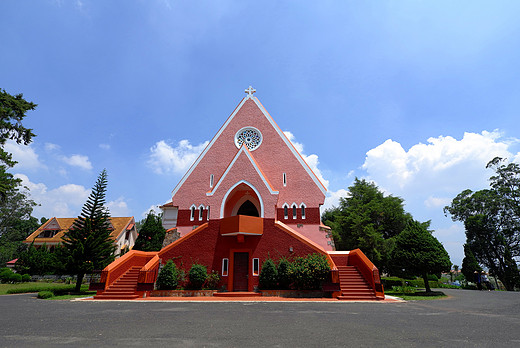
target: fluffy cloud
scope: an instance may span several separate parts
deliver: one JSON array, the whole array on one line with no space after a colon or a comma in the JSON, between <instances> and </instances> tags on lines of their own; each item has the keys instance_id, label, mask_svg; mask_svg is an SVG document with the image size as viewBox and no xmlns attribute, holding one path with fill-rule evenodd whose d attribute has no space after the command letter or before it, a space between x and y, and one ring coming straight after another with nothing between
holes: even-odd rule
<instances>
[{"instance_id":1,"label":"fluffy cloud","mask_svg":"<svg viewBox=\"0 0 520 348\"><path fill-rule=\"evenodd\" d=\"M8 140L4 147L5 151L12 154L14 160L18 162L15 166L16 169L37 169L45 167L40 161L39 157L31 146L32 145L22 145L18 144L14 141Z\"/></svg>"},{"instance_id":2,"label":"fluffy cloud","mask_svg":"<svg viewBox=\"0 0 520 348\"><path fill-rule=\"evenodd\" d=\"M120 217L131 216L130 211L127 204L124 200L124 197L120 197L114 201L108 202L106 205L108 208L112 217Z\"/></svg>"},{"instance_id":3,"label":"fluffy cloud","mask_svg":"<svg viewBox=\"0 0 520 348\"><path fill-rule=\"evenodd\" d=\"M328 191L324 203L321 208L321 212L325 211L324 210L339 206L339 204L340 198L344 198L348 196L349 192L345 189L341 189L337 191Z\"/></svg>"},{"instance_id":4,"label":"fluffy cloud","mask_svg":"<svg viewBox=\"0 0 520 348\"><path fill-rule=\"evenodd\" d=\"M49 190L45 184L41 183L32 183L27 176L22 174L15 174L15 177L22 179L22 185L28 187L31 198L41 205L36 207L32 215L38 217L44 216L48 218L53 217L73 217L78 216L81 211L81 208L86 201L91 191L80 185L72 184L64 185L54 189Z\"/></svg>"},{"instance_id":5,"label":"fluffy cloud","mask_svg":"<svg viewBox=\"0 0 520 348\"><path fill-rule=\"evenodd\" d=\"M168 144L163 139L150 148L150 156L147 164L158 174L166 174L171 173L182 174L188 169L202 151L208 145L209 141L205 141L205 142L195 146L191 145L188 140L180 140L175 148Z\"/></svg>"},{"instance_id":6,"label":"fluffy cloud","mask_svg":"<svg viewBox=\"0 0 520 348\"><path fill-rule=\"evenodd\" d=\"M85 170L90 170L92 169L92 165L87 156L76 154L69 156L62 156L62 160L68 165L78 167Z\"/></svg>"},{"instance_id":7,"label":"fluffy cloud","mask_svg":"<svg viewBox=\"0 0 520 348\"><path fill-rule=\"evenodd\" d=\"M296 149L302 156L306 162L319 179L323 185L324 185L327 189L329 185L329 181L324 178L319 168L318 167L319 163L318 156L315 154L308 155L304 154L304 145L296 141L295 136L289 131L284 131L284 133L288 139L289 139Z\"/></svg>"}]
</instances>

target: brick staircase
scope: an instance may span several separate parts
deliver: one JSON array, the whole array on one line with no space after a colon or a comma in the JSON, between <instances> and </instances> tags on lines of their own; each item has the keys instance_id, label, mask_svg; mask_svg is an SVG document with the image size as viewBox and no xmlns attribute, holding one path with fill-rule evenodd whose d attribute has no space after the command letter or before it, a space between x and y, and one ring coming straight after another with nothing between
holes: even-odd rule
<instances>
[{"instance_id":1,"label":"brick staircase","mask_svg":"<svg viewBox=\"0 0 520 348\"><path fill-rule=\"evenodd\" d=\"M337 297L340 300L377 300L374 290L370 286L365 280L362 275L358 270L356 266L337 266L339 273L339 277L340 283L341 295Z\"/></svg>"},{"instance_id":2,"label":"brick staircase","mask_svg":"<svg viewBox=\"0 0 520 348\"><path fill-rule=\"evenodd\" d=\"M94 296L94 299L113 300L125 300L135 299L139 297L136 293L136 291L139 273L141 266L132 267L114 282L104 291L100 294Z\"/></svg>"}]
</instances>

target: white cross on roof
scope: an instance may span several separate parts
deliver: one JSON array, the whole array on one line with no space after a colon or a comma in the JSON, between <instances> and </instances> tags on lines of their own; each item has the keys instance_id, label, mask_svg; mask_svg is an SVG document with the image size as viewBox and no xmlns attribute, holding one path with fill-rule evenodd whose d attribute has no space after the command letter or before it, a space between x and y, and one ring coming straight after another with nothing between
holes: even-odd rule
<instances>
[{"instance_id":1,"label":"white cross on roof","mask_svg":"<svg viewBox=\"0 0 520 348\"><path fill-rule=\"evenodd\" d=\"M245 89L245 93L249 94L248 95L248 98L251 98L256 91L256 89L255 89L251 86L248 87L250 88Z\"/></svg>"}]
</instances>

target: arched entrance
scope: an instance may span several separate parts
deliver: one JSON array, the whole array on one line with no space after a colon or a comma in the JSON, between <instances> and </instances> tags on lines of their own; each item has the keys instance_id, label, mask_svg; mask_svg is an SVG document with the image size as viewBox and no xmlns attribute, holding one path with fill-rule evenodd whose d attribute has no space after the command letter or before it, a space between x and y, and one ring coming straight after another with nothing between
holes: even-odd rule
<instances>
[{"instance_id":1,"label":"arched entrance","mask_svg":"<svg viewBox=\"0 0 520 348\"><path fill-rule=\"evenodd\" d=\"M233 186L224 197L222 205L221 218L239 215L245 215L259 217L263 217L263 204L260 196L257 190L246 181L242 180Z\"/></svg>"}]
</instances>

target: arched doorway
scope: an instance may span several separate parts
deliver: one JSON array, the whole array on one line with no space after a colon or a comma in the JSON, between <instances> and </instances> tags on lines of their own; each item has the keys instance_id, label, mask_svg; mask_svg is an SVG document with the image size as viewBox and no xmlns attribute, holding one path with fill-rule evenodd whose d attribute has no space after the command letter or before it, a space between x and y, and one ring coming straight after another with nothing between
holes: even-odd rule
<instances>
[{"instance_id":1,"label":"arched doorway","mask_svg":"<svg viewBox=\"0 0 520 348\"><path fill-rule=\"evenodd\" d=\"M221 218L239 215L245 215L259 217L263 217L263 204L260 196L257 190L246 181L242 180L229 189L228 193L224 196L221 209Z\"/></svg>"}]
</instances>

